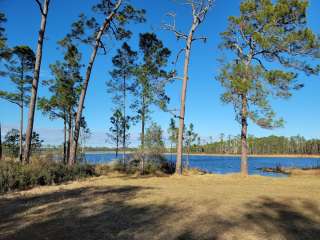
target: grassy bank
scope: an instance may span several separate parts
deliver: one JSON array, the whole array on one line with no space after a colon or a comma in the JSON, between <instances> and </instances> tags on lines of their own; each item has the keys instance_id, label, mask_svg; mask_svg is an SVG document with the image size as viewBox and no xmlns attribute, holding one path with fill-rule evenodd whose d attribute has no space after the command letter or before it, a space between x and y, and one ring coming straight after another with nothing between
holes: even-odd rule
<instances>
[{"instance_id":1,"label":"grassy bank","mask_svg":"<svg viewBox=\"0 0 320 240\"><path fill-rule=\"evenodd\" d=\"M320 232L320 177L291 177L284 179L278 179L254 176L244 178L237 175L220 176L216 175L156 177L137 178L132 176L112 174L108 176L103 176L59 186L38 187L28 191L7 194L0 197L0 239L116 239L250 239L318 239Z\"/></svg>"}]
</instances>

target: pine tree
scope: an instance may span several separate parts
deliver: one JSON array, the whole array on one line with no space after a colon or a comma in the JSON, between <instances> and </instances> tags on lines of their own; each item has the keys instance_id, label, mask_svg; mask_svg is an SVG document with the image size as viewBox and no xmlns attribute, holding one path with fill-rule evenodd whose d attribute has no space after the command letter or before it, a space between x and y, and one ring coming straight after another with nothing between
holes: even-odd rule
<instances>
[{"instance_id":1,"label":"pine tree","mask_svg":"<svg viewBox=\"0 0 320 240\"><path fill-rule=\"evenodd\" d=\"M32 76L31 75L34 69L35 55L33 51L27 46L15 46L10 52L11 57L5 65L6 73L10 80L14 85L15 91L13 92L4 91L0 91L0 97L18 106L20 110L20 127L19 131L20 135L19 146L19 158L22 162L23 147L22 142L24 118L24 107L29 104L32 80Z\"/></svg>"},{"instance_id":2,"label":"pine tree","mask_svg":"<svg viewBox=\"0 0 320 240\"><path fill-rule=\"evenodd\" d=\"M100 0L98 4L94 5L92 9L95 14L103 16L103 21L100 22L101 17L88 17L83 14L79 15L79 20L72 24L71 33L66 37L74 41L79 41L90 46L94 46L88 63L79 99L75 122L74 133L69 160L71 162L75 162L76 158L77 148L81 124L81 119L87 90L91 75L92 69L98 52L101 48L106 54L105 41L105 36L113 37L117 40L122 40L131 36L131 32L124 27L130 22L135 22L139 23L145 21L144 14L145 16L145 10L136 9L127 3L121 0L114 1L110 0Z\"/></svg>"},{"instance_id":3,"label":"pine tree","mask_svg":"<svg viewBox=\"0 0 320 240\"><path fill-rule=\"evenodd\" d=\"M110 92L113 96L113 101L117 109L122 109L122 115L124 118L122 129L123 133L122 145L123 155L123 161L125 161L125 153L127 146L126 140L126 136L128 135L126 131L129 130L130 123L132 119L127 113L127 101L128 95L133 93L134 89L133 79L134 71L136 66L135 62L137 57L137 52L133 51L127 43L123 43L122 47L117 50L117 54L113 57L112 62L115 68L110 72L111 78L107 83L107 89L109 94Z\"/></svg>"},{"instance_id":4,"label":"pine tree","mask_svg":"<svg viewBox=\"0 0 320 240\"><path fill-rule=\"evenodd\" d=\"M223 63L220 74L217 78L227 91L221 97L223 102L233 104L236 112L237 119L241 125L241 171L244 175L248 175L247 157L248 159L247 128L249 119L263 128L272 129L283 125L283 119L275 119L275 113L269 104L269 96L275 96L283 98L287 98L291 96L291 90L298 89L303 86L296 82L297 74L297 70L301 70L308 74L316 73L318 69L307 64L305 60L315 55L319 48L319 44L317 38L306 25L306 13L308 2L303 0L279 0L275 2L271 0L245 0L240 4L240 17L230 16L227 30L221 34L223 41L220 48L233 52L234 59L227 63Z\"/></svg>"},{"instance_id":5,"label":"pine tree","mask_svg":"<svg viewBox=\"0 0 320 240\"><path fill-rule=\"evenodd\" d=\"M50 80L44 81L44 85L48 86L49 90L53 95L49 98L43 97L39 99L38 104L39 109L46 115L50 116L50 119L62 119L64 123L64 147L63 162L67 162L70 150L70 144L72 140L75 109L79 96L82 80L80 72L82 67L81 63L81 54L75 45L65 39L59 42L59 46L62 48L64 55L64 61L57 61L53 64L49 66L54 77L54 78ZM71 165L74 163L70 162L68 163Z\"/></svg>"},{"instance_id":6,"label":"pine tree","mask_svg":"<svg viewBox=\"0 0 320 240\"><path fill-rule=\"evenodd\" d=\"M172 162L172 152L173 144L174 144L176 149L177 145L178 133L178 128L176 126L175 120L172 118L171 117L169 126L168 131L170 144L170 148L171 160Z\"/></svg>"},{"instance_id":7,"label":"pine tree","mask_svg":"<svg viewBox=\"0 0 320 240\"><path fill-rule=\"evenodd\" d=\"M194 41L198 40L202 40L205 42L207 38L205 37L196 37L195 35L198 28L204 21L208 12L212 6L214 1L212 0L185 0L185 4L189 6L191 11L191 25L188 33L183 32L177 29L175 17L176 15L173 13L167 14L173 18L173 24L165 24L164 28L174 33L177 39L185 41L185 47L178 52L177 59L178 60L180 54L184 52L184 61L183 76L179 77L175 76L175 78L182 80L181 98L180 103L179 125L179 129L177 150L176 169L176 173L180 175L182 174L183 137L184 132L185 120L185 109L187 88L189 77L189 68L191 52L192 45Z\"/></svg>"},{"instance_id":8,"label":"pine tree","mask_svg":"<svg viewBox=\"0 0 320 240\"><path fill-rule=\"evenodd\" d=\"M110 118L111 127L109 129L109 133L107 134L108 138L107 141L108 141L115 145L116 153L116 158L118 157L119 147L123 142L122 142L124 138L125 140L128 138L128 134L123 129L124 124L128 123L127 122L122 114L122 112L120 109L116 109L113 114ZM125 126L128 127L128 126L129 125Z\"/></svg>"},{"instance_id":9,"label":"pine tree","mask_svg":"<svg viewBox=\"0 0 320 240\"><path fill-rule=\"evenodd\" d=\"M31 94L29 108L28 119L28 123L26 131L26 142L24 152L23 160L25 163L29 163L30 154L33 129L35 112L36 106L38 88L42 57L42 53L44 37L46 29L47 18L50 4L50 0L44 0L42 6L40 0L34 0L38 4L41 15L41 24L38 37L37 45L36 58L34 68L34 73L33 77Z\"/></svg>"},{"instance_id":10,"label":"pine tree","mask_svg":"<svg viewBox=\"0 0 320 240\"><path fill-rule=\"evenodd\" d=\"M164 46L161 40L160 41L154 33L144 33L140 35L139 45L141 57L141 61L137 66L135 72L136 80L134 88L134 94L136 97L135 103L132 108L137 112L138 116L137 118L141 121L141 132L140 137L142 154L144 151L145 125L150 113L150 106L153 105L159 106L161 109L165 109L169 99L165 92L165 87L172 72L165 71L165 67L167 66L168 59L171 53L169 49ZM142 174L144 170L144 158L142 155L141 168Z\"/></svg>"},{"instance_id":11,"label":"pine tree","mask_svg":"<svg viewBox=\"0 0 320 240\"><path fill-rule=\"evenodd\" d=\"M5 27L3 25L7 20L5 14L1 12L0 13L0 62L2 59L6 59L10 57L10 51L8 51L7 44L6 45L7 40L5 32ZM0 76L4 74L1 71L0 70Z\"/></svg>"},{"instance_id":12,"label":"pine tree","mask_svg":"<svg viewBox=\"0 0 320 240\"><path fill-rule=\"evenodd\" d=\"M184 141L186 146L187 154L186 167L189 168L189 159L190 151L192 144L194 144L198 136L199 135L194 132L194 126L191 122L188 129L186 129L184 136Z\"/></svg>"}]
</instances>

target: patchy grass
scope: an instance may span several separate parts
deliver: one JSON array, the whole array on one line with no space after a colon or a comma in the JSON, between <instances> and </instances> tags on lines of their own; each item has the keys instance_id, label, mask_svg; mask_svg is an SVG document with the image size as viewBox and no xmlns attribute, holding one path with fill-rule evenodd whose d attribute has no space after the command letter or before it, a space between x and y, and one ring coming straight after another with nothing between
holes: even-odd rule
<instances>
[{"instance_id":1,"label":"patchy grass","mask_svg":"<svg viewBox=\"0 0 320 240\"><path fill-rule=\"evenodd\" d=\"M319 239L320 233L320 178L313 176L290 177L285 179L279 179L256 176L242 177L236 174L227 176L206 174L202 175L159 177L142 177L111 174L107 176L98 177L63 185L38 187L30 190L0 196L0 239L91 239L169 239L291 239Z\"/></svg>"}]
</instances>

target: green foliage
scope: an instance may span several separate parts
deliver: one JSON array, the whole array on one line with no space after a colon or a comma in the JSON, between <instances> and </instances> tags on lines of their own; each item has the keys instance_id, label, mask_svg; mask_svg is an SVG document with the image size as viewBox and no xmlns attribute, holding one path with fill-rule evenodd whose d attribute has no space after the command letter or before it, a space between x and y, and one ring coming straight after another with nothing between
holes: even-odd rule
<instances>
[{"instance_id":1,"label":"green foliage","mask_svg":"<svg viewBox=\"0 0 320 240\"><path fill-rule=\"evenodd\" d=\"M113 101L116 105L116 109L122 109L122 116L124 121L122 123L122 131L124 135L127 129L129 130L131 122L135 119L126 114L127 104L126 104L128 96L133 94L134 88L133 78L136 65L135 62L137 56L137 52L133 51L127 43L123 43L122 47L117 50L117 54L112 58L112 62L115 68L110 72L111 78L107 83L107 89L109 94L110 92L113 96ZM122 144L125 145L125 144L122 139Z\"/></svg>"},{"instance_id":2,"label":"green foliage","mask_svg":"<svg viewBox=\"0 0 320 240\"><path fill-rule=\"evenodd\" d=\"M82 79L80 72L82 67L81 63L81 54L76 46L70 42L66 41L60 41L59 44L63 50L64 54L64 61L56 61L56 63L50 65L50 68L54 77L53 79L48 80L44 81L44 85L48 87L52 95L50 98L40 98L38 102L38 107L44 114L48 115L52 119L59 118L67 120L68 117L72 117L76 105L79 97L81 87Z\"/></svg>"},{"instance_id":3,"label":"green foliage","mask_svg":"<svg viewBox=\"0 0 320 240\"><path fill-rule=\"evenodd\" d=\"M100 0L98 4L94 5L92 8L93 13L97 14L102 15L102 17L86 16L84 13L80 14L78 20L72 24L72 28L70 33L67 36L68 39L76 40L81 42L87 44L93 45L97 34L100 28L103 24L99 19L106 19L111 13L114 9L118 1ZM109 24L104 35L109 37L113 37L118 40L121 40L126 38L130 38L132 33L125 27L131 22L136 23L140 23L145 21L144 14L145 16L145 9L136 9L132 6L126 2L123 2L113 18ZM100 48L106 51L104 47L103 41L100 41Z\"/></svg>"},{"instance_id":4,"label":"green foliage","mask_svg":"<svg viewBox=\"0 0 320 240\"><path fill-rule=\"evenodd\" d=\"M4 138L4 142L3 143L4 147L7 151L7 153L10 157L14 158L18 157L19 149L19 130L15 129L11 129L11 130L7 132Z\"/></svg>"},{"instance_id":5,"label":"green foliage","mask_svg":"<svg viewBox=\"0 0 320 240\"><path fill-rule=\"evenodd\" d=\"M135 105L134 103L133 108L137 111L139 120L143 118L141 117L147 118L150 111L149 107L153 104L160 107L161 109L165 109L170 99L165 92L165 87L167 82L171 75L171 72L166 71L165 68L167 65L169 57L171 53L170 50L163 45L162 41L157 38L156 34L152 33L144 33L140 35L139 46L141 55L141 59L135 70L136 81L135 83L134 94L136 97Z\"/></svg>"},{"instance_id":6,"label":"green foliage","mask_svg":"<svg viewBox=\"0 0 320 240\"><path fill-rule=\"evenodd\" d=\"M175 121L172 117L170 120L168 131L169 137L169 141L170 139L171 143L177 144L178 136L178 127L177 129Z\"/></svg>"},{"instance_id":7,"label":"green foliage","mask_svg":"<svg viewBox=\"0 0 320 240\"><path fill-rule=\"evenodd\" d=\"M118 152L119 145L123 143L123 135L125 134L123 126L125 126L126 131L127 130L129 129L128 120L129 119L125 119L122 113L119 109L116 109L113 114L110 118L111 127L109 129L109 133L107 134L108 138L108 141L115 145L116 147L116 155ZM127 132L125 138L126 139L128 139L129 136Z\"/></svg>"},{"instance_id":8,"label":"green foliage","mask_svg":"<svg viewBox=\"0 0 320 240\"><path fill-rule=\"evenodd\" d=\"M147 151L150 151L154 153L162 153L166 150L165 149L163 138L163 132L160 126L153 122L149 128L147 128L145 138L145 145L147 149Z\"/></svg>"},{"instance_id":9,"label":"green foliage","mask_svg":"<svg viewBox=\"0 0 320 240\"><path fill-rule=\"evenodd\" d=\"M292 90L296 90L304 86L296 82L297 75L297 71L302 71L308 74L313 74L318 73L320 67L307 64L311 59L319 54L320 45L317 36L306 26L306 12L309 1L299 0L279 0L275 2L270 0L245 0L240 4L240 17L233 16L229 18L229 24L227 30L221 34L223 41L221 45L221 49L226 49L232 52L234 60L223 64L220 74L217 79L227 91L220 97L224 103L233 103L237 115L236 119L241 120L242 99L246 99L249 109L244 118L248 117L255 123L264 128L270 128L278 127L283 125L283 119L275 119L275 114L269 103L269 97L272 96L287 98L291 96ZM271 62L276 64L268 64Z\"/></svg>"},{"instance_id":10,"label":"green foliage","mask_svg":"<svg viewBox=\"0 0 320 240\"><path fill-rule=\"evenodd\" d=\"M247 139L249 148L249 154L290 154L320 154L320 139L310 139L308 140L301 136L283 137L285 136L275 136L273 135L265 137L256 137L250 134ZM202 149L205 153L224 154L241 154L241 141L240 136L233 136L229 135L226 137L221 137L220 140L210 142L206 144L202 145L194 146L191 148L191 152L202 152Z\"/></svg>"},{"instance_id":11,"label":"green foliage","mask_svg":"<svg viewBox=\"0 0 320 240\"><path fill-rule=\"evenodd\" d=\"M158 152L157 150L153 151L154 149L153 150L149 149L147 152L143 152L139 151L135 152L130 158L128 162L127 160L124 165L121 160L116 161L113 165L113 169L114 169L121 172L131 173L129 174L140 172L140 163L143 157L145 166L144 167L144 174L155 174L159 173L172 174L175 172L175 163L167 160L164 156L164 155Z\"/></svg>"},{"instance_id":12,"label":"green foliage","mask_svg":"<svg viewBox=\"0 0 320 240\"><path fill-rule=\"evenodd\" d=\"M134 87L132 80L131 82L133 76L136 65L135 61L137 57L137 52L133 51L127 43L123 43L122 47L117 50L117 54L112 58L112 62L115 68L110 72L111 78L107 83L108 94L109 93L113 94L113 100L116 105L120 108L124 107L127 95L133 91Z\"/></svg>"},{"instance_id":13,"label":"green foliage","mask_svg":"<svg viewBox=\"0 0 320 240\"><path fill-rule=\"evenodd\" d=\"M187 146L189 152L190 147L194 144L195 144L196 139L197 141L198 134L194 132L194 126L192 123L190 124L188 129L186 129L184 136L184 141L186 146Z\"/></svg>"},{"instance_id":14,"label":"green foliage","mask_svg":"<svg viewBox=\"0 0 320 240\"><path fill-rule=\"evenodd\" d=\"M96 176L95 167L91 165L78 164L70 167L60 163L50 162L37 162L26 165L24 165L18 162L8 161L2 161L0 164L0 191L1 193L14 190L22 190L30 188L37 185L44 185L59 184L68 181L75 180L83 178L92 176Z\"/></svg>"},{"instance_id":15,"label":"green foliage","mask_svg":"<svg viewBox=\"0 0 320 240\"><path fill-rule=\"evenodd\" d=\"M3 58L4 58L8 57L8 53L6 43L7 39L5 33L5 29L3 25L7 20L5 14L1 12L0 13L0 61L2 57Z\"/></svg>"},{"instance_id":16,"label":"green foliage","mask_svg":"<svg viewBox=\"0 0 320 240\"><path fill-rule=\"evenodd\" d=\"M15 129L12 129L6 133L3 144L6 152L7 152L6 155L11 156L9 157L14 158L18 157L19 149L19 130ZM32 152L36 152L40 150L42 146L43 140L41 140L39 134L35 132L32 133L31 146ZM25 135L23 135L22 137L23 143L25 140Z\"/></svg>"},{"instance_id":17,"label":"green foliage","mask_svg":"<svg viewBox=\"0 0 320 240\"><path fill-rule=\"evenodd\" d=\"M32 75L34 67L35 61L35 55L31 48L27 46L17 46L10 50L10 57L5 65L5 74L9 77L11 82L15 85L15 92L1 91L0 89L0 98L2 98L21 107L22 107L28 104L30 98L29 94L31 90L31 85L33 77Z\"/></svg>"}]
</instances>

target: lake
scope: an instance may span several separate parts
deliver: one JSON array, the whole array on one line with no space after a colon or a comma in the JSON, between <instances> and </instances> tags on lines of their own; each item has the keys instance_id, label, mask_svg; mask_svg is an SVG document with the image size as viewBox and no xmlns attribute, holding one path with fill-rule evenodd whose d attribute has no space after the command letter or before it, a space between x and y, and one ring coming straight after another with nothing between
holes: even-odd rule
<instances>
[{"instance_id":1,"label":"lake","mask_svg":"<svg viewBox=\"0 0 320 240\"><path fill-rule=\"evenodd\" d=\"M275 173L266 173L258 169L260 168L273 168L278 166L285 167L295 167L299 168L320 166L320 159L316 158L295 158L263 157L250 157L248 162L249 164L249 175L255 174L267 176L276 176L280 177L286 175ZM224 174L231 173L235 173L240 171L240 157L232 156L204 156L206 155L196 156L193 155L189 157L190 167L194 168L198 168L206 171L212 173ZM91 164L106 163L111 161L115 159L116 157L114 153L86 153L86 161ZM171 156L170 154L164 156L169 160L171 160ZM175 155L173 155L172 160L175 161ZM117 157L122 158L121 154Z\"/></svg>"}]
</instances>

